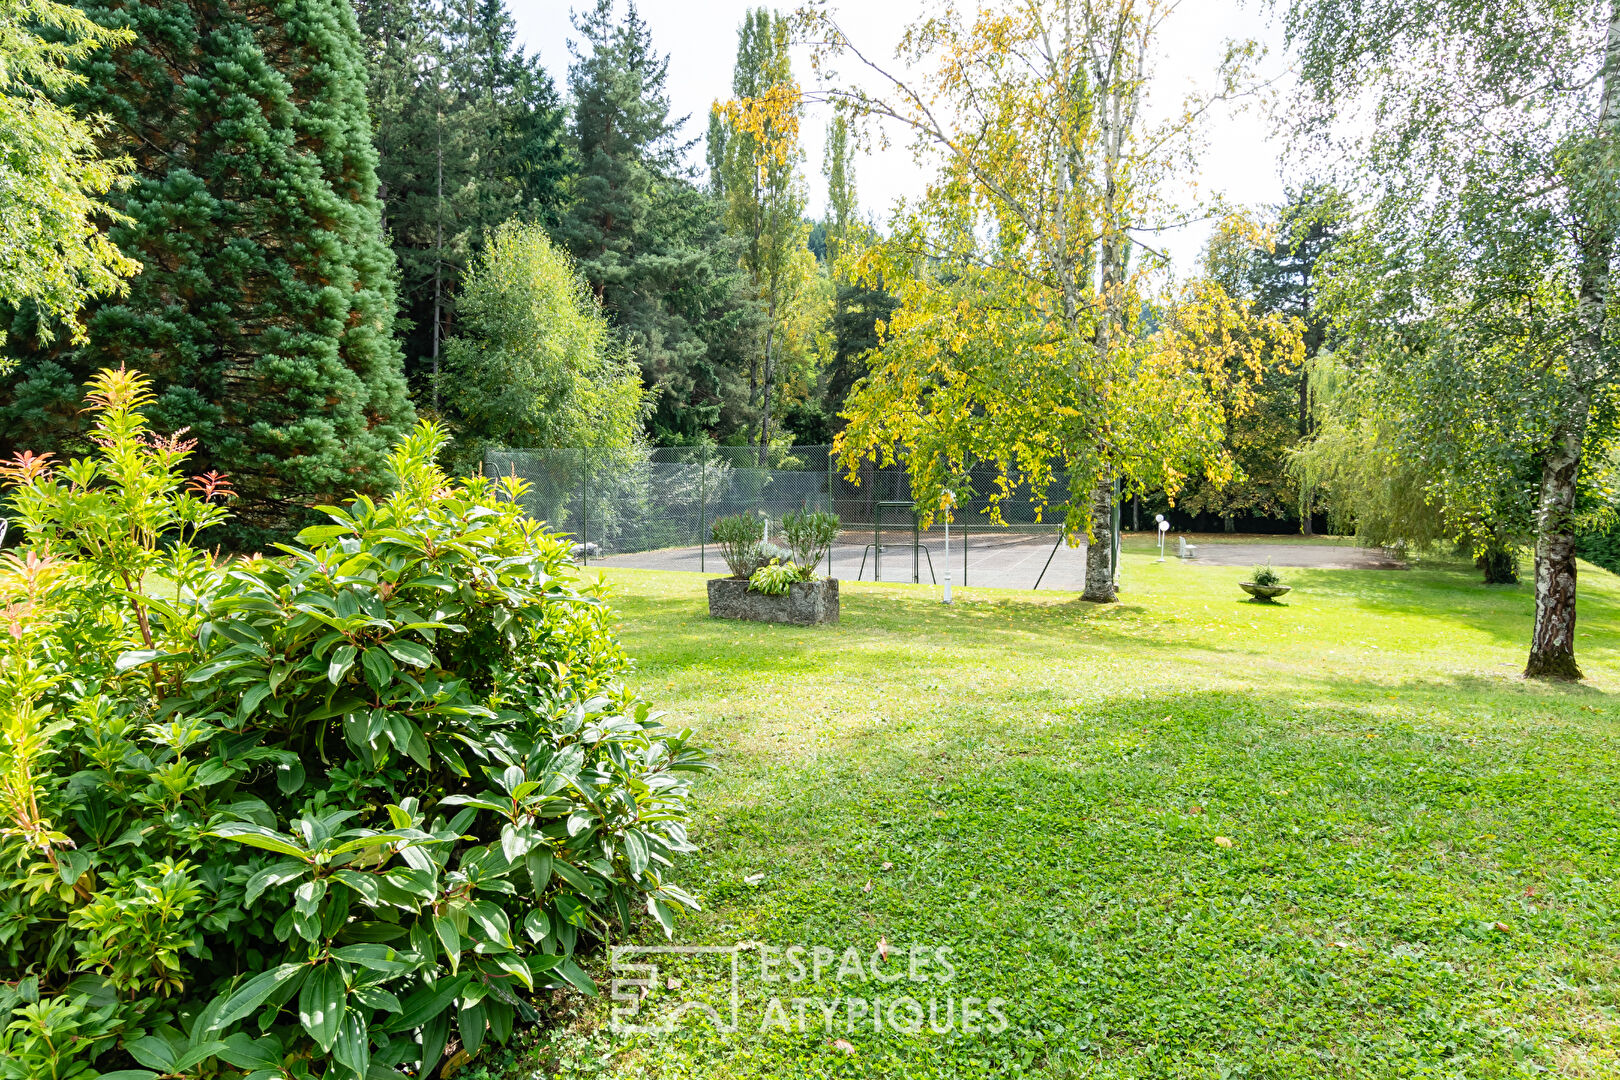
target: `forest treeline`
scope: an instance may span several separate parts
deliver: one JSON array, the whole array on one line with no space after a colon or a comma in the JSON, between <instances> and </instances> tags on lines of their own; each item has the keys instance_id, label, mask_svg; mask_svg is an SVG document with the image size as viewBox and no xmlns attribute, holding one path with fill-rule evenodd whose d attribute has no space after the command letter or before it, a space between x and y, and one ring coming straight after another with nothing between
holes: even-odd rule
<instances>
[{"instance_id":1,"label":"forest treeline","mask_svg":"<svg viewBox=\"0 0 1620 1080\"><path fill-rule=\"evenodd\" d=\"M107 194L102 234L141 269L69 318L76 332L53 333L60 315L34 298L12 303L5 348L16 369L0 386L0 450L72 454L86 445L81 385L100 367L135 366L155 378L154 426L195 440L201 465L233 476L239 495L236 543L260 543L284 532L306 507L376 486L384 452L420 414L444 420L456 435L451 465L473 469L487 447L679 445L706 442L757 447L760 459L833 439L901 301L865 252L894 239L902 219L881 223L859 205L854 132L839 111L821 148L804 147L788 19L762 7L739 26L731 96L700 119L675 114L669 101L667 61L635 7L602 0L574 14L568 68L552 73L522 47L505 0L84 1L81 13L124 40L75 60L78 79L54 89L59 101L90 121L101 157L122 172ZM1346 197L1328 185L1308 184L1256 212L1256 230L1217 231L1196 273L1257 316L1298 320L1303 358L1262 362L1242 399L1216 394L1225 472L1190 472L1169 492L1141 483L1121 491L1127 528L1164 511L1189 528L1355 532L1372 543L1460 543L1503 579L1534 535L1535 463L1526 455L1486 471L1455 441L1402 429L1424 388L1340 347L1321 281L1352 218ZM1595 530L1583 550L1612 562L1613 541ZM818 184L822 216L806 213Z\"/></svg>"}]
</instances>

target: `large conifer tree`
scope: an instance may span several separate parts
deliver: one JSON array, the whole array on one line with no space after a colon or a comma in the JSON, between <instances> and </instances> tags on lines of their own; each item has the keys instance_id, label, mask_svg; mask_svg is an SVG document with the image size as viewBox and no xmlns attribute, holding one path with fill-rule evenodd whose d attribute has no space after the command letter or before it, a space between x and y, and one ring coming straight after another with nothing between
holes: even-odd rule
<instances>
[{"instance_id":1,"label":"large conifer tree","mask_svg":"<svg viewBox=\"0 0 1620 1080\"><path fill-rule=\"evenodd\" d=\"M631 4L622 19L615 18L613 0L602 0L574 21L581 37L569 75L574 107L574 152L578 170L573 197L556 231L639 363L645 385L658 392L649 425L657 442L685 443L704 437L724 437L748 427L753 418L742 373L759 318L738 265L739 247L722 229L723 208L713 194L700 188L683 160L687 146L679 139L683 118L671 117L666 91L667 59L655 52L648 28Z\"/></svg>"},{"instance_id":2,"label":"large conifer tree","mask_svg":"<svg viewBox=\"0 0 1620 1080\"><path fill-rule=\"evenodd\" d=\"M408 320L405 342L408 367L433 405L433 374L454 326L455 301L465 269L492 229L514 216L554 224L564 196L569 172L562 108L553 82L541 66L516 43L514 23L502 0L362 0L356 5L367 58L385 222L401 271L402 307Z\"/></svg>"},{"instance_id":3,"label":"large conifer tree","mask_svg":"<svg viewBox=\"0 0 1620 1080\"><path fill-rule=\"evenodd\" d=\"M392 258L381 238L363 64L354 19L346 0L91 0L80 5L100 24L133 30L133 43L91 63L75 105L109 117L108 146L134 158L136 179L113 199L128 220L112 227L111 240L145 266L124 298L100 306L88 317L89 344L71 353L35 357L10 408L27 412L24 436L71 447L71 433L51 420L70 419L84 376L99 367L125 365L154 375L160 396L152 418L160 429L190 427L200 468L229 472L241 497L236 518L249 542L289 526L309 504L377 485L387 447L413 420L393 333Z\"/></svg>"}]
</instances>

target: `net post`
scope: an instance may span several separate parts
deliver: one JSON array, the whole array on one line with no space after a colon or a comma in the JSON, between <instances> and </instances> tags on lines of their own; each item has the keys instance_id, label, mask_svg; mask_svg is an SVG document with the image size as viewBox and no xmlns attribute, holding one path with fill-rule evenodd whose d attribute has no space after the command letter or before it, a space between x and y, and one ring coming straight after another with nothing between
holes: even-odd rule
<instances>
[{"instance_id":1,"label":"net post","mask_svg":"<svg viewBox=\"0 0 1620 1080\"><path fill-rule=\"evenodd\" d=\"M700 514L700 572L706 572L706 542L707 532L706 507L706 443L699 443L700 485L699 510Z\"/></svg>"},{"instance_id":2,"label":"net post","mask_svg":"<svg viewBox=\"0 0 1620 1080\"><path fill-rule=\"evenodd\" d=\"M1113 482L1111 514L1111 546L1110 550L1112 583L1117 587L1119 576L1119 566L1121 551L1121 489L1120 479L1116 477Z\"/></svg>"},{"instance_id":3,"label":"net post","mask_svg":"<svg viewBox=\"0 0 1620 1080\"><path fill-rule=\"evenodd\" d=\"M913 584L920 584L920 556L919 552L921 535L920 530L920 514L914 503L912 508L913 522Z\"/></svg>"},{"instance_id":4,"label":"net post","mask_svg":"<svg viewBox=\"0 0 1620 1080\"><path fill-rule=\"evenodd\" d=\"M588 566L589 557L588 552L587 496L588 492L588 451L582 447L579 452L580 467L581 493L580 503L581 511L580 519L581 539L581 557L583 565Z\"/></svg>"},{"instance_id":5,"label":"net post","mask_svg":"<svg viewBox=\"0 0 1620 1080\"><path fill-rule=\"evenodd\" d=\"M1035 584L1032 588L1032 591L1037 590L1045 573L1054 557L1059 544L1061 544L1064 538L1064 526L1060 526L1057 535L1057 539L1041 572Z\"/></svg>"}]
</instances>

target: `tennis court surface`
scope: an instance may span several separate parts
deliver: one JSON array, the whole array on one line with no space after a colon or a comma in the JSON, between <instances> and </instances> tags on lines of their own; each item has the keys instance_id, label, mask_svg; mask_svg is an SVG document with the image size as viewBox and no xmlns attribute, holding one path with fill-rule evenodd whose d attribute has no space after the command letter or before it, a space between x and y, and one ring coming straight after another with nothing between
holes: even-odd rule
<instances>
[{"instance_id":1,"label":"tennis court surface","mask_svg":"<svg viewBox=\"0 0 1620 1080\"><path fill-rule=\"evenodd\" d=\"M1059 542L1055 531L971 530L965 536L953 526L950 538L950 569L952 584L992 588L1033 589L1081 591L1084 585L1086 546ZM945 536L937 526L919 535L914 549L910 529L883 529L880 557L873 559L874 533L868 530L844 530L831 551L831 562L823 561L821 571L842 580L935 584L945 581ZM1405 565L1384 551L1342 544L1266 542L1249 542L1194 536L1198 562L1212 565L1248 567L1268 562L1275 566L1326 569L1403 569ZM718 548L710 544L592 557L590 565L726 574L728 570ZM1167 546L1167 557L1174 561L1176 548L1173 542ZM1128 545L1139 550L1140 539Z\"/></svg>"}]
</instances>

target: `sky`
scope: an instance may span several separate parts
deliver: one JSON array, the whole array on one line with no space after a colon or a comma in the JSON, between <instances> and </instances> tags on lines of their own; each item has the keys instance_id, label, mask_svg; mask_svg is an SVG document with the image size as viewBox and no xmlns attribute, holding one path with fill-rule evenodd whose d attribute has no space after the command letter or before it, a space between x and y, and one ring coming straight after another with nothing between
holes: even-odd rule
<instances>
[{"instance_id":1,"label":"sky","mask_svg":"<svg viewBox=\"0 0 1620 1080\"><path fill-rule=\"evenodd\" d=\"M640 0L639 11L651 30L655 47L670 58L668 88L675 115L690 115L684 134L695 139L704 133L711 103L729 97L737 30L745 11L760 0ZM1152 108L1171 109L1190 91L1210 85L1228 39L1255 39L1269 48L1260 72L1275 81L1285 107L1289 84L1280 33L1267 17L1262 0L1184 0L1165 26ZM1258 207L1279 201L1285 184L1278 162L1284 143L1273 135L1274 119L1253 108L1239 112L1220 110L1208 119L1198 182L1202 194L1219 193L1234 203ZM571 9L580 9L588 0L509 0L522 42L532 54L538 54L561 88L565 90ZM925 10L924 0L833 0L840 24L863 52L889 59L904 27ZM903 145L856 160L857 189L863 212L884 221L895 199L920 194L926 175ZM821 166L826 114L813 106L803 125L804 167L812 216L820 216L826 198ZM1193 272L1209 230L1208 224L1196 224L1157 238L1170 253L1178 276ZM795 55L795 74L806 84L812 78L807 57ZM702 167L702 143L693 149L694 164Z\"/></svg>"}]
</instances>

